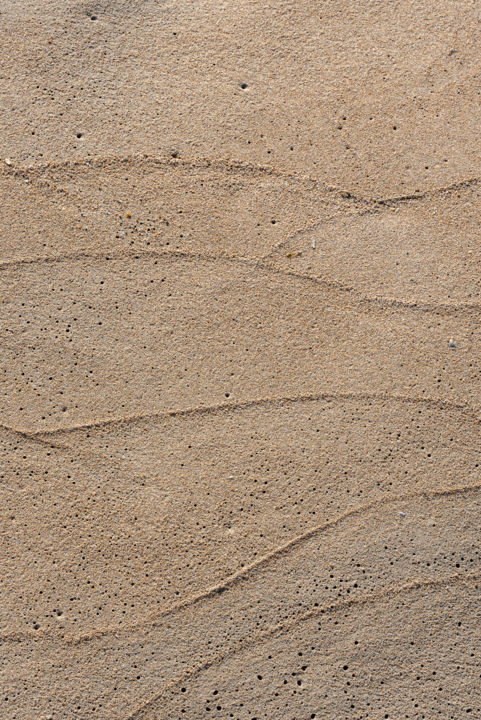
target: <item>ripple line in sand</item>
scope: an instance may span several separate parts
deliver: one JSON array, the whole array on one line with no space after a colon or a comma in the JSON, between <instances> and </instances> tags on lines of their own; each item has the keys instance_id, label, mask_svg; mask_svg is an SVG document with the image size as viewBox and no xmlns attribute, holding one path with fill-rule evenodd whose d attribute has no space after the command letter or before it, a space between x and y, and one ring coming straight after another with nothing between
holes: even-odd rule
<instances>
[{"instance_id":1,"label":"ripple line in sand","mask_svg":"<svg viewBox=\"0 0 481 720\"><path fill-rule=\"evenodd\" d=\"M126 425L149 420L164 420L170 418L241 411L252 407L286 405L307 402L324 401L328 402L356 400L357 401L390 402L422 405L441 410L455 410L471 418L477 425L481 421L474 408L447 400L391 394L375 393L335 392L324 392L326 393L307 394L296 396L288 396L261 398L242 401L221 403L209 406L200 406L189 408L181 408L163 412L141 413L110 418L100 419L74 425L35 430L20 429L4 424L0 424L0 428L28 438L40 438L46 443L48 436L72 433L79 431L119 425ZM62 445L57 448L62 449Z\"/></svg>"},{"instance_id":2,"label":"ripple line in sand","mask_svg":"<svg viewBox=\"0 0 481 720\"><path fill-rule=\"evenodd\" d=\"M268 252L261 256L260 262L264 264L276 253L292 241L303 237L317 231L325 225L336 219L338 215L331 215L319 221L295 231L271 247ZM375 207L356 213L353 212L344 214L343 218L351 217L354 218L360 218L370 214L376 214L379 212L379 208Z\"/></svg>"},{"instance_id":3,"label":"ripple line in sand","mask_svg":"<svg viewBox=\"0 0 481 720\"><path fill-rule=\"evenodd\" d=\"M7 432L12 433L25 439L26 440L30 440L41 444L50 448L62 450L67 449L63 446L54 444L49 440L43 438L39 432L31 432L27 430L23 430L1 423L0 424L0 430L3 430Z\"/></svg>"},{"instance_id":4,"label":"ripple line in sand","mask_svg":"<svg viewBox=\"0 0 481 720\"><path fill-rule=\"evenodd\" d=\"M404 503L416 498L430 499L453 496L481 490L481 483L471 485L443 489L435 491L421 491L393 497L379 499L351 509L331 520L315 526L282 544L241 570L228 577L221 582L176 604L137 623L124 626L110 626L80 635L60 638L65 644L75 646L113 634L125 634L148 628L154 628L166 618L183 610L220 595L243 580L249 580L255 573L268 565L271 561L276 559L319 534L337 526L345 520L361 515L381 505L388 505ZM20 642L51 637L51 633L45 632L37 633L10 633L0 636L0 642ZM359 602L353 599L345 602L349 604Z\"/></svg>"},{"instance_id":5,"label":"ripple line in sand","mask_svg":"<svg viewBox=\"0 0 481 720\"><path fill-rule=\"evenodd\" d=\"M178 169L188 172L197 169L210 169L222 173L236 173L241 175L254 177L258 176L271 177L307 186L311 190L316 188L325 192L335 194L345 199L364 204L377 202L372 199L359 196L335 186L330 185L315 177L295 172L287 172L270 165L251 163L242 160L202 157L181 157L145 155L100 156L75 160L68 160L56 163L50 162L28 166L24 166L11 163L8 167L3 169L3 174L41 178L45 172L60 170L80 170L85 168L100 169L120 168L124 170L125 166L141 168L150 166L170 170Z\"/></svg>"},{"instance_id":6,"label":"ripple line in sand","mask_svg":"<svg viewBox=\"0 0 481 720\"><path fill-rule=\"evenodd\" d=\"M447 497L481 490L481 483L472 485L445 489L430 492L423 491L387 498L382 498L351 509L331 520L315 526L277 547L241 570L233 574L220 583L179 603L136 624L117 628L109 627L74 637L65 639L67 643L75 645L112 633L132 632L141 628L154 627L165 618L197 603L217 596L244 580L248 580L254 574L268 565L272 561L284 555L313 537L339 525L344 521L363 514L381 505L400 504L416 498L433 499L439 497Z\"/></svg>"},{"instance_id":7,"label":"ripple line in sand","mask_svg":"<svg viewBox=\"0 0 481 720\"><path fill-rule=\"evenodd\" d=\"M237 172L251 175L260 174L319 187L328 192L336 193L345 199L363 203L375 203L381 205L387 205L416 200L477 185L480 181L479 177L464 178L444 186L422 191L417 191L403 195L382 197L377 197L357 195L352 191L328 184L315 177L294 172L287 172L270 165L250 163L242 160L229 158L187 157L158 156L146 154L139 155L101 156L32 165L27 167L12 162L2 171L6 174L21 173L27 175L35 175L49 170L87 168L100 168L112 165L124 168L125 165L140 166L150 165L171 168L181 167L187 170L211 168L215 170L230 172Z\"/></svg>"},{"instance_id":8,"label":"ripple line in sand","mask_svg":"<svg viewBox=\"0 0 481 720\"><path fill-rule=\"evenodd\" d=\"M219 664L245 649L261 644L277 634L281 635L299 624L317 616L356 606L362 606L379 603L386 599L393 598L422 588L467 585L467 581L475 581L481 579L481 573L470 573L464 576L456 574L442 578L424 581L416 580L397 588L392 588L381 593L345 600L320 608L315 608L287 622L280 623L249 639L241 642L227 652L219 654L208 661L200 664L167 684L157 693L131 713L125 720L141 720L143 714L166 695L174 690L180 685L194 678L211 667Z\"/></svg>"},{"instance_id":9,"label":"ripple line in sand","mask_svg":"<svg viewBox=\"0 0 481 720\"><path fill-rule=\"evenodd\" d=\"M128 250L119 252L94 253L82 252L74 254L65 254L56 256L19 259L0 263L0 270L35 264L51 264L81 260L99 260L106 261L128 259L139 260L145 258L166 259L182 259L188 261L220 262L248 267L255 271L268 273L274 276L293 278L317 286L349 295L357 304L389 309L387 308L414 311L423 313L430 312L452 314L464 311L474 311L481 312L481 303L430 303L413 300L409 301L379 296L370 296L362 294L352 286L340 282L293 271L286 271L268 264L246 258L220 254L214 255L196 252L179 251L157 251L153 250L143 251L132 251Z\"/></svg>"}]
</instances>

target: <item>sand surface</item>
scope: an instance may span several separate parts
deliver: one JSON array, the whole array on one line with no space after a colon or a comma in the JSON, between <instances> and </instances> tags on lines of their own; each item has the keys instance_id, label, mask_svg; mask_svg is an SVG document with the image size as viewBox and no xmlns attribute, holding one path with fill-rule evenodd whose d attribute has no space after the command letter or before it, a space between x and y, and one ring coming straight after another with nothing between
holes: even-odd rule
<instances>
[{"instance_id":1,"label":"sand surface","mask_svg":"<svg viewBox=\"0 0 481 720\"><path fill-rule=\"evenodd\" d=\"M224 0L3 0L0 7L0 191L1 437L0 718L7 720L473 720L481 718L481 440L481 114L481 5L471 1Z\"/></svg>"}]
</instances>

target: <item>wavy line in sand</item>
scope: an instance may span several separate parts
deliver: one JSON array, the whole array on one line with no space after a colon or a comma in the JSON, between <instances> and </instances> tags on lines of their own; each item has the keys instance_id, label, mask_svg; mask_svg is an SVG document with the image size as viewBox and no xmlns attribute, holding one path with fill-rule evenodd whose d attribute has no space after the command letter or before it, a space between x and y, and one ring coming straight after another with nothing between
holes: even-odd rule
<instances>
[{"instance_id":1,"label":"wavy line in sand","mask_svg":"<svg viewBox=\"0 0 481 720\"><path fill-rule=\"evenodd\" d=\"M107 158L84 159L79 161L40 165L30 168L16 166L16 169L9 168L8 175L23 173L27 174L53 168L84 167L92 167L97 168L112 165L136 164L142 166L146 163L151 164L155 167L166 167L170 169L179 169L188 170L193 168L234 169L238 170L243 169L250 173L258 172L286 179L304 180L315 186L320 183L313 178L295 174L283 173L270 166L257 165L235 161L210 160L206 158L200 158L189 160L162 158L153 156L135 157L113 157ZM378 199L353 195L348 191L321 183L322 188L328 193L337 193L343 199L349 199L370 206L360 213L347 213L355 217L360 217L381 211L396 204L452 192L457 192L463 188L479 184L479 178L469 178L433 190L395 197ZM262 256L261 260L265 261L294 238L312 232L333 218L328 218L307 227L301 228L282 240ZM80 212L79 199L63 187L49 180L44 180L39 176L41 189L52 189L68 198L78 212ZM99 205L91 199L87 199L87 205L91 211L97 212L101 209Z\"/></svg>"},{"instance_id":2,"label":"wavy line in sand","mask_svg":"<svg viewBox=\"0 0 481 720\"><path fill-rule=\"evenodd\" d=\"M442 578L424 581L416 580L397 588L393 588L377 594L346 600L320 608L315 608L289 621L278 624L258 635L240 643L227 652L219 654L211 659L193 668L164 686L162 690L146 701L125 719L127 720L138 720L156 703L179 686L194 678L211 667L222 663L239 652L263 643L277 634L281 635L299 624L315 617L351 607L373 604L417 590L432 587L467 585L469 581L475 581L481 579L481 573L470 573L464 576L456 574Z\"/></svg>"},{"instance_id":3,"label":"wavy line in sand","mask_svg":"<svg viewBox=\"0 0 481 720\"><path fill-rule=\"evenodd\" d=\"M169 168L202 169L211 168L215 170L253 175L258 174L276 177L321 188L328 192L336 193L343 198L363 203L372 203L382 205L393 204L420 199L450 192L477 185L481 179L474 177L462 179L434 189L410 193L403 195L378 198L357 195L349 190L325 183L316 177L283 171L272 166L246 162L241 160L203 157L172 157L143 154L139 155L112 156L85 158L33 165L29 167L12 163L4 170L5 174L21 173L27 175L35 175L49 170L86 168L84 167L100 168L112 165L117 166L134 165L141 166L150 165Z\"/></svg>"},{"instance_id":4,"label":"wavy line in sand","mask_svg":"<svg viewBox=\"0 0 481 720\"><path fill-rule=\"evenodd\" d=\"M12 173L0 172L0 176L14 177L22 177L28 183L27 190L34 190L47 198L49 192L60 196L68 201L70 205L61 210L72 212L74 209L78 215L73 218L77 221L83 220L83 213L87 210L96 213L101 209L99 205L90 198L84 199L80 202L78 197L65 188L49 180L40 177L35 178L33 183L27 175L28 171L23 171L19 170ZM107 213L101 212L104 217L108 217Z\"/></svg>"},{"instance_id":5,"label":"wavy line in sand","mask_svg":"<svg viewBox=\"0 0 481 720\"><path fill-rule=\"evenodd\" d=\"M4 424L0 423L0 430L3 430L21 437L26 440L30 440L52 449L64 450L67 448L61 445L57 445L46 439L42 437L40 437L40 433L35 432L31 432L26 430L17 429L11 426Z\"/></svg>"},{"instance_id":6,"label":"wavy line in sand","mask_svg":"<svg viewBox=\"0 0 481 720\"><path fill-rule=\"evenodd\" d=\"M381 505L389 505L402 503L416 498L433 499L440 497L446 497L469 493L475 493L481 489L481 483L473 485L439 490L432 492L424 491L388 498L382 498L349 510L330 521L317 525L295 537L266 554L246 567L230 576L220 583L177 604L160 613L155 614L141 622L124 628L116 628L110 627L68 639L68 644L79 644L109 634L121 633L122 631L131 632L144 627L154 627L165 618L186 608L221 594L242 581L250 579L254 574L268 565L271 561L279 558L319 534L339 525L344 521L363 514Z\"/></svg>"},{"instance_id":7,"label":"wavy line in sand","mask_svg":"<svg viewBox=\"0 0 481 720\"><path fill-rule=\"evenodd\" d=\"M58 450L70 457L71 462L77 462L81 459L88 463L92 461L92 456L88 449L73 448L68 445L63 445L55 444L50 440L44 439L39 436L33 436L28 433L19 432L12 428L0 424L0 429L15 436L19 436L26 440L41 443L42 447L49 451L52 450ZM101 453L95 453L96 462L102 461L108 464L110 471L116 470L119 477L121 477L127 464L130 471L134 471L133 464L124 459L110 457ZM34 495L38 492L37 488L30 486L19 487L16 485L12 487L8 484L8 480L0 483L0 491L6 490L17 494L28 495ZM42 482L42 491L44 491L59 486L64 487L65 479L61 475L57 475L47 482ZM99 478L99 473L92 474L92 471L83 470L87 482L92 482L92 477L96 484ZM145 478L132 472L129 475L130 482L144 482ZM104 483L110 484L115 481L111 473L106 478L102 476ZM47 451L47 455L52 454ZM78 472L78 466L75 471Z\"/></svg>"},{"instance_id":8,"label":"wavy line in sand","mask_svg":"<svg viewBox=\"0 0 481 720\"><path fill-rule=\"evenodd\" d=\"M41 174L35 173L35 177L31 177L35 169L23 168L1 173L5 176L11 177L22 175L24 180L30 183L29 188L44 192L50 190L67 198L75 209L82 217L82 208L100 214L106 218L110 217L110 213L103 211L99 203L91 198L86 198L82 201L63 186L50 179L44 178ZM151 158L149 162L155 167L160 167L164 166L171 170L175 169L190 170L194 167L211 168L216 169L216 164L205 162L183 164L178 162L174 165L171 160L164 160L157 158ZM381 205L366 201L370 207L361 214L366 214L373 211L377 212L381 209ZM258 168L268 174L289 179L294 176L284 175L277 175L265 166L258 166ZM93 166L96 168L110 165L110 161L104 160L101 164L97 163ZM285 239L282 243L287 242L301 232L302 228ZM89 162L85 165L76 163L74 168L87 167L93 164ZM335 188L323 187L327 194L335 192ZM349 194L343 191L339 191L344 200ZM226 167L225 163L220 163L217 169ZM246 166L254 171L257 166L251 165ZM117 164L124 164L123 159L118 159ZM40 166L44 170L49 169L48 165ZM309 180L310 184L318 184L313 180ZM56 167L68 167L63 164ZM231 164L229 168L238 167ZM135 163L140 159L134 158Z\"/></svg>"},{"instance_id":9,"label":"wavy line in sand","mask_svg":"<svg viewBox=\"0 0 481 720\"><path fill-rule=\"evenodd\" d=\"M476 411L468 406L450 401L430 398L377 393L333 392L314 394L261 398L237 402L220 403L210 406L199 406L191 408L182 408L163 412L141 413L91 421L74 425L36 430L29 430L17 428L4 424L0 424L1 429L20 435L28 439L37 439L48 443L47 436L71 433L79 431L119 425L125 425L148 420L164 420L170 418L241 411L252 407L286 405L307 402L323 401L330 402L347 400L381 402L391 402L421 405L441 410L454 410L471 418L477 425L481 420ZM64 446L54 446L64 450Z\"/></svg>"},{"instance_id":10,"label":"wavy line in sand","mask_svg":"<svg viewBox=\"0 0 481 720\"><path fill-rule=\"evenodd\" d=\"M259 262L264 264L274 255L292 241L298 239L315 232L332 221L337 219L338 215L331 215L317 222L299 229L284 238L270 248L268 252L261 256ZM354 218L361 218L370 215L379 214L379 207L375 207L356 213L352 212L343 214L343 220L349 217Z\"/></svg>"},{"instance_id":11,"label":"wavy line in sand","mask_svg":"<svg viewBox=\"0 0 481 720\"><path fill-rule=\"evenodd\" d=\"M65 427L34 431L21 430L5 424L0 424L0 430L40 443L47 448L72 453L77 457L84 454L90 461L90 454L77 448L74 452L69 445L54 443L49 436L67 434L79 431L146 421L164 420L184 416L235 412L254 407L269 406L269 405L282 407L291 404L323 400L330 402L341 400L355 400L372 402L389 401L419 405L442 410L453 410L460 413L479 425L480 419L475 411L466 406L448 401L419 397L366 393L342 393L323 393L288 397L268 398L246 401L238 403L224 403L212 406L189 408L157 413L138 414L116 418L108 418L103 420ZM127 461L123 461L102 455L102 459L122 470ZM54 485L56 481L51 481L46 487ZM28 488L23 488L21 492L28 493ZM0 487L14 490L6 485Z\"/></svg>"},{"instance_id":12,"label":"wavy line in sand","mask_svg":"<svg viewBox=\"0 0 481 720\"><path fill-rule=\"evenodd\" d=\"M99 260L106 261L126 259L181 259L189 261L221 262L236 265L240 265L277 276L294 278L316 286L350 295L358 304L378 307L384 310L388 308L413 311L425 313L431 312L451 314L466 311L476 311L481 312L481 303L430 303L414 301L407 301L379 296L368 296L361 293L352 286L337 281L333 281L292 271L286 271L264 263L241 257L181 251L157 251L153 250L139 251L126 251L111 253L89 253L85 252L38 258L26 258L0 263L0 270L34 264L52 264L80 260Z\"/></svg>"},{"instance_id":13,"label":"wavy line in sand","mask_svg":"<svg viewBox=\"0 0 481 720\"><path fill-rule=\"evenodd\" d=\"M331 520L315 526L277 547L241 570L226 578L221 582L174 605L158 613L155 613L138 623L126 626L115 627L111 626L77 636L61 637L62 641L69 645L77 645L109 635L130 633L143 628L155 627L168 617L221 594L244 580L249 580L256 573L275 560L294 549L313 537L339 525L344 521L363 514L382 505L390 505L404 503L417 498L429 500L441 497L447 497L470 493L475 493L481 489L481 483L471 485L444 489L433 491L421 491L393 497L379 499L351 509ZM19 642L47 638L52 635L46 631L39 633L11 633L1 636L0 640L4 642Z\"/></svg>"}]
</instances>

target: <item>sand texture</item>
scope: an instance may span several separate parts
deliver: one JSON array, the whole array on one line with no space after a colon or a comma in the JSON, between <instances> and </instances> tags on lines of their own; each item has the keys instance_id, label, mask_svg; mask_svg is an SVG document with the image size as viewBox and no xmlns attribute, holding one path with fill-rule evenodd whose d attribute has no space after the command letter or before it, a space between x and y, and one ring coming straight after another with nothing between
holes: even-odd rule
<instances>
[{"instance_id":1,"label":"sand texture","mask_svg":"<svg viewBox=\"0 0 481 720\"><path fill-rule=\"evenodd\" d=\"M481 719L481 106L481 5L470 0L359 0L4 0L0 5L0 459L0 719L9 720L476 720Z\"/></svg>"}]
</instances>

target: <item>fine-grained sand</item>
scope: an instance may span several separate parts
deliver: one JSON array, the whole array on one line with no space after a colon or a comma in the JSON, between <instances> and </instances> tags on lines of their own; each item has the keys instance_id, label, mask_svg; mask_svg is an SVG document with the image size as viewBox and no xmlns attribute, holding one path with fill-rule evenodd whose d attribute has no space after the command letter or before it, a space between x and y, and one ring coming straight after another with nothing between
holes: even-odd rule
<instances>
[{"instance_id":1,"label":"fine-grained sand","mask_svg":"<svg viewBox=\"0 0 481 720\"><path fill-rule=\"evenodd\" d=\"M480 4L470 0L386 1L308 0L3 0L0 9L0 207L1 437L0 718L4 720L457 720L481 718L481 285Z\"/></svg>"}]
</instances>

